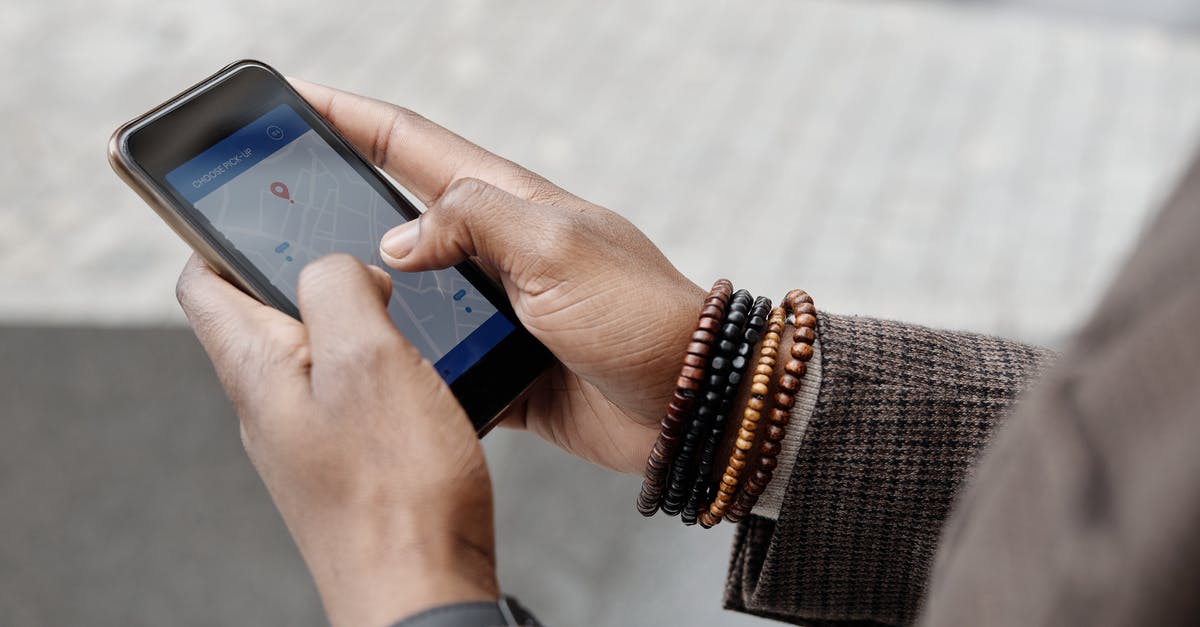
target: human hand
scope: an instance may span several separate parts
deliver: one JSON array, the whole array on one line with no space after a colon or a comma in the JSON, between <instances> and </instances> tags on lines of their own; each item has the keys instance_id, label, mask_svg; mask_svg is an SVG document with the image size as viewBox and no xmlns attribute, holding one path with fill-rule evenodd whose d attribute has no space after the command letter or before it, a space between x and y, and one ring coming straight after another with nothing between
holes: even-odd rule
<instances>
[{"instance_id":1,"label":"human hand","mask_svg":"<svg viewBox=\"0 0 1200 627\"><path fill-rule=\"evenodd\" d=\"M245 449L259 472L309 568L333 625L384 625L426 608L446 603L497 598L491 488L486 463L471 423L434 368L394 327L385 310L392 282L380 268L369 269L349 256L335 254L306 265L299 280L299 306L304 323L255 301L222 279L194 255L181 275L177 290L179 300L237 410Z\"/></svg>"},{"instance_id":2,"label":"human hand","mask_svg":"<svg viewBox=\"0 0 1200 627\"><path fill-rule=\"evenodd\" d=\"M382 243L383 260L400 271L441 269L474 257L501 282L522 323L562 361L511 412L505 425L529 429L577 456L618 471L634 473L642 471L673 388L704 292L680 273L645 235L621 216L566 192L534 173L486 151L439 126L400 107L302 81L292 81L302 95L368 157L429 206L423 217L389 232Z\"/></svg>"}]
</instances>

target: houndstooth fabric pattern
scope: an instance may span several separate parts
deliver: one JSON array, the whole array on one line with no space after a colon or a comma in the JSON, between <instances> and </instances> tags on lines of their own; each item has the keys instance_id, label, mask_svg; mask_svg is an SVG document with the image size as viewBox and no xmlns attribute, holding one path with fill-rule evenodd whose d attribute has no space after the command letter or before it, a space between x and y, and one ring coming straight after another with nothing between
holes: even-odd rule
<instances>
[{"instance_id":1,"label":"houndstooth fabric pattern","mask_svg":"<svg viewBox=\"0 0 1200 627\"><path fill-rule=\"evenodd\" d=\"M725 607L771 618L814 625L907 624L914 620L926 588L941 529L958 494L998 423L1026 388L1054 358L1050 351L1006 340L967 333L944 331L877 319L821 314L819 318L822 376L817 401L789 481L778 521L752 515L738 527L725 597Z\"/></svg>"}]
</instances>

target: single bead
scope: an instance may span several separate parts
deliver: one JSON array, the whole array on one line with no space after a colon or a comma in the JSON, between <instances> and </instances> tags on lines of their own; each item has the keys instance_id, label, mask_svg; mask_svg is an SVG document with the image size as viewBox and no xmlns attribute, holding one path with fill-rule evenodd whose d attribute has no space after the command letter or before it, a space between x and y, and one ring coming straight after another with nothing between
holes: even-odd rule
<instances>
[{"instance_id":1,"label":"single bead","mask_svg":"<svg viewBox=\"0 0 1200 627\"><path fill-rule=\"evenodd\" d=\"M735 471L739 471L744 468L746 463L745 459L734 456L735 457L731 457L728 464L731 469Z\"/></svg>"},{"instance_id":2,"label":"single bead","mask_svg":"<svg viewBox=\"0 0 1200 627\"><path fill-rule=\"evenodd\" d=\"M794 395L787 393L781 392L776 394L775 398L776 406L789 409L793 407L794 403Z\"/></svg>"},{"instance_id":3,"label":"single bead","mask_svg":"<svg viewBox=\"0 0 1200 627\"><path fill-rule=\"evenodd\" d=\"M681 388L693 391L697 391L701 387L699 382L691 379L683 378L677 379L677 386Z\"/></svg>"},{"instance_id":4,"label":"single bead","mask_svg":"<svg viewBox=\"0 0 1200 627\"><path fill-rule=\"evenodd\" d=\"M721 333L724 338L731 339L737 338L742 333L742 328L740 325L732 323L725 323L721 329Z\"/></svg>"},{"instance_id":5,"label":"single bead","mask_svg":"<svg viewBox=\"0 0 1200 627\"><path fill-rule=\"evenodd\" d=\"M742 379L743 373L737 370L729 373L727 379L728 386L727 393L732 396L734 394Z\"/></svg>"},{"instance_id":6,"label":"single bead","mask_svg":"<svg viewBox=\"0 0 1200 627\"><path fill-rule=\"evenodd\" d=\"M801 361L806 361L812 358L813 353L813 349L811 345L798 340L794 343L793 343L790 349L791 356Z\"/></svg>"},{"instance_id":7,"label":"single bead","mask_svg":"<svg viewBox=\"0 0 1200 627\"><path fill-rule=\"evenodd\" d=\"M765 440L761 443L760 450L761 456L769 456L773 457L778 455L781 449L781 445L778 442L770 440Z\"/></svg>"},{"instance_id":8,"label":"single bead","mask_svg":"<svg viewBox=\"0 0 1200 627\"><path fill-rule=\"evenodd\" d=\"M779 344L779 338L768 337L763 341L762 346L765 348L778 348Z\"/></svg>"},{"instance_id":9,"label":"single bead","mask_svg":"<svg viewBox=\"0 0 1200 627\"><path fill-rule=\"evenodd\" d=\"M736 351L736 343L728 339L722 339L717 344L718 348L722 353L731 354Z\"/></svg>"},{"instance_id":10,"label":"single bead","mask_svg":"<svg viewBox=\"0 0 1200 627\"><path fill-rule=\"evenodd\" d=\"M725 317L726 322L735 326L735 328L746 323L747 317L744 311L737 309L736 304L730 308L733 309Z\"/></svg>"},{"instance_id":11,"label":"single bead","mask_svg":"<svg viewBox=\"0 0 1200 627\"><path fill-rule=\"evenodd\" d=\"M752 446L752 442L746 439L738 438L735 443L735 447L741 450L745 451L749 450Z\"/></svg>"},{"instance_id":12,"label":"single bead","mask_svg":"<svg viewBox=\"0 0 1200 627\"><path fill-rule=\"evenodd\" d=\"M769 440L777 441L782 440L785 434L785 430L775 424L767 425L766 436Z\"/></svg>"},{"instance_id":13,"label":"single bead","mask_svg":"<svg viewBox=\"0 0 1200 627\"><path fill-rule=\"evenodd\" d=\"M752 396L751 398L747 400L747 410L756 412L756 414L763 409L764 403L764 399L759 397Z\"/></svg>"},{"instance_id":14,"label":"single bead","mask_svg":"<svg viewBox=\"0 0 1200 627\"><path fill-rule=\"evenodd\" d=\"M793 314L796 315L809 314L815 316L817 312L814 304L810 302L803 302L793 307Z\"/></svg>"},{"instance_id":15,"label":"single bead","mask_svg":"<svg viewBox=\"0 0 1200 627\"><path fill-rule=\"evenodd\" d=\"M703 377L705 372L703 368L691 366L684 366L681 370L680 376L688 379L697 380L701 380Z\"/></svg>"},{"instance_id":16,"label":"single bead","mask_svg":"<svg viewBox=\"0 0 1200 627\"><path fill-rule=\"evenodd\" d=\"M735 357L730 361L730 365L733 370L740 371L745 369L746 365L746 361L745 357L739 355Z\"/></svg>"},{"instance_id":17,"label":"single bead","mask_svg":"<svg viewBox=\"0 0 1200 627\"><path fill-rule=\"evenodd\" d=\"M710 371L720 371L725 369L728 365L728 359L719 355L712 358L709 368Z\"/></svg>"},{"instance_id":18,"label":"single bead","mask_svg":"<svg viewBox=\"0 0 1200 627\"><path fill-rule=\"evenodd\" d=\"M698 329L710 332L714 331L720 327L720 321L714 318L708 317L700 317L698 324Z\"/></svg>"},{"instance_id":19,"label":"single bead","mask_svg":"<svg viewBox=\"0 0 1200 627\"><path fill-rule=\"evenodd\" d=\"M813 302L812 298L806 291L799 289L793 289L788 292L783 301L794 306L800 303L806 302L811 303Z\"/></svg>"},{"instance_id":20,"label":"single bead","mask_svg":"<svg viewBox=\"0 0 1200 627\"><path fill-rule=\"evenodd\" d=\"M707 358L711 351L711 345L697 341L693 341L687 345L687 352L702 358Z\"/></svg>"},{"instance_id":21,"label":"single bead","mask_svg":"<svg viewBox=\"0 0 1200 627\"><path fill-rule=\"evenodd\" d=\"M738 439L752 440L754 437L754 431L757 425L753 425L748 428L744 427L740 428L738 434Z\"/></svg>"},{"instance_id":22,"label":"single bead","mask_svg":"<svg viewBox=\"0 0 1200 627\"><path fill-rule=\"evenodd\" d=\"M783 391L794 394L800 387L800 380L794 376L789 374L785 374L779 378L778 387Z\"/></svg>"},{"instance_id":23,"label":"single bead","mask_svg":"<svg viewBox=\"0 0 1200 627\"><path fill-rule=\"evenodd\" d=\"M759 459L759 467L768 470L772 470L776 468L778 461L778 457L763 457Z\"/></svg>"},{"instance_id":24,"label":"single bead","mask_svg":"<svg viewBox=\"0 0 1200 627\"><path fill-rule=\"evenodd\" d=\"M799 327L794 331L793 338L795 342L800 342L811 343L815 341L816 337L815 330L808 327Z\"/></svg>"},{"instance_id":25,"label":"single bead","mask_svg":"<svg viewBox=\"0 0 1200 627\"><path fill-rule=\"evenodd\" d=\"M758 376L756 376L751 388L751 393L758 395L765 395L769 392L766 384L762 382L757 381Z\"/></svg>"},{"instance_id":26,"label":"single bead","mask_svg":"<svg viewBox=\"0 0 1200 627\"><path fill-rule=\"evenodd\" d=\"M802 377L805 375L807 367L805 363L796 359L788 361L785 365L785 372L795 377Z\"/></svg>"}]
</instances>

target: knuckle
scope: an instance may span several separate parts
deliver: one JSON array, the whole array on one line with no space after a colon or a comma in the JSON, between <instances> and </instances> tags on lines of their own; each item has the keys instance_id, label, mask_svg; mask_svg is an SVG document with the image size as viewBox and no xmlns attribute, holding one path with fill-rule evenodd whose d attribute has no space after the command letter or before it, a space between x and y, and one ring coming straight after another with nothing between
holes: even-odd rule
<instances>
[{"instance_id":1,"label":"knuckle","mask_svg":"<svg viewBox=\"0 0 1200 627\"><path fill-rule=\"evenodd\" d=\"M185 311L192 309L193 305L192 295L194 290L194 280L191 272L186 268L177 279L175 287L175 296L177 301Z\"/></svg>"},{"instance_id":2,"label":"knuckle","mask_svg":"<svg viewBox=\"0 0 1200 627\"><path fill-rule=\"evenodd\" d=\"M439 200L438 205L451 210L459 210L470 206L474 204L491 189L490 185L479 179L468 177L455 179L448 185Z\"/></svg>"},{"instance_id":3,"label":"knuckle","mask_svg":"<svg viewBox=\"0 0 1200 627\"><path fill-rule=\"evenodd\" d=\"M310 348L304 335L295 328L287 327L273 326L268 328L262 339L264 343L263 350L269 361L274 365L282 366L290 369L305 365L311 361L311 355Z\"/></svg>"},{"instance_id":4,"label":"knuckle","mask_svg":"<svg viewBox=\"0 0 1200 627\"><path fill-rule=\"evenodd\" d=\"M371 160L381 167L386 167L391 150L402 143L406 137L410 136L414 126L424 119L421 116L409 109L398 105L390 105L390 116L386 123L379 125L372 143Z\"/></svg>"},{"instance_id":5,"label":"knuckle","mask_svg":"<svg viewBox=\"0 0 1200 627\"><path fill-rule=\"evenodd\" d=\"M518 166L518 170L513 176L513 182L518 196L525 198L533 203L556 207L569 205L574 198L570 193L551 183L541 176Z\"/></svg>"}]
</instances>

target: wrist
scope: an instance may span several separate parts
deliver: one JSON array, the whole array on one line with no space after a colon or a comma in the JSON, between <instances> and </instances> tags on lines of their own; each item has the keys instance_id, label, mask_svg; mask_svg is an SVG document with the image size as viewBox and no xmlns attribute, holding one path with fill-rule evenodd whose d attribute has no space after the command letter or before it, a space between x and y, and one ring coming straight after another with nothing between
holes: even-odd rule
<instances>
[{"instance_id":1,"label":"wrist","mask_svg":"<svg viewBox=\"0 0 1200 627\"><path fill-rule=\"evenodd\" d=\"M499 593L496 575L490 492L483 492L480 499L443 499L420 509L386 507L372 514L352 513L350 506L321 522L319 513L311 513L304 534L294 533L301 552L310 569L332 625L386 625L424 609L450 603L498 599Z\"/></svg>"},{"instance_id":2,"label":"wrist","mask_svg":"<svg viewBox=\"0 0 1200 627\"><path fill-rule=\"evenodd\" d=\"M426 609L447 604L474 601L493 601L500 597L493 558L460 541L440 536L430 538L418 545L390 546L385 542L375 546L373 551L353 557L325 561L321 566L309 564L330 621L332 625L386 625Z\"/></svg>"}]
</instances>

